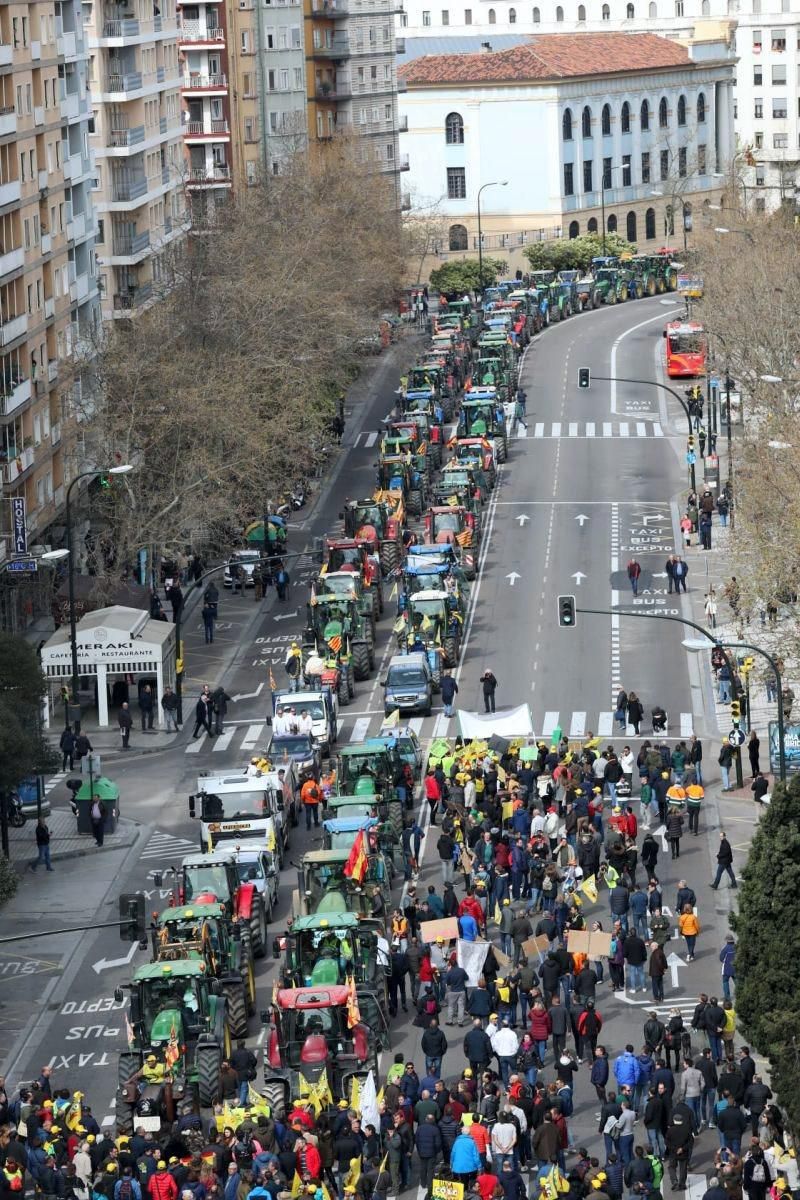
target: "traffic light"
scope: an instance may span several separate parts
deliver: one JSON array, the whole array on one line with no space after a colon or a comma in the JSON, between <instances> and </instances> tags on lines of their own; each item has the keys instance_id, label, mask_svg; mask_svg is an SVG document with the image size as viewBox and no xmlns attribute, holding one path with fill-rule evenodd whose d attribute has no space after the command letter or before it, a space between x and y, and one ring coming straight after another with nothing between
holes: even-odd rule
<instances>
[{"instance_id":1,"label":"traffic light","mask_svg":"<svg viewBox=\"0 0 800 1200\"><path fill-rule=\"evenodd\" d=\"M754 664L754 660L752 656L749 656L744 658L740 668L741 672L746 675L753 669Z\"/></svg>"},{"instance_id":2,"label":"traffic light","mask_svg":"<svg viewBox=\"0 0 800 1200\"><path fill-rule=\"evenodd\" d=\"M578 385L580 389L590 389L590 368L579 368L579 378Z\"/></svg>"},{"instance_id":3,"label":"traffic light","mask_svg":"<svg viewBox=\"0 0 800 1200\"><path fill-rule=\"evenodd\" d=\"M731 703L731 717L734 723L738 723L741 716L741 705L739 699L734 699Z\"/></svg>"},{"instance_id":4,"label":"traffic light","mask_svg":"<svg viewBox=\"0 0 800 1200\"><path fill-rule=\"evenodd\" d=\"M560 627L574 627L576 623L576 603L574 595L563 595L558 597L558 618Z\"/></svg>"},{"instance_id":5,"label":"traffic light","mask_svg":"<svg viewBox=\"0 0 800 1200\"><path fill-rule=\"evenodd\" d=\"M690 434L688 437L687 447L689 452L693 452L695 445L695 438L694 434Z\"/></svg>"},{"instance_id":6,"label":"traffic light","mask_svg":"<svg viewBox=\"0 0 800 1200\"><path fill-rule=\"evenodd\" d=\"M127 942L146 941L145 916L145 898L143 894L137 893L124 893L119 896L120 936L121 940Z\"/></svg>"}]
</instances>

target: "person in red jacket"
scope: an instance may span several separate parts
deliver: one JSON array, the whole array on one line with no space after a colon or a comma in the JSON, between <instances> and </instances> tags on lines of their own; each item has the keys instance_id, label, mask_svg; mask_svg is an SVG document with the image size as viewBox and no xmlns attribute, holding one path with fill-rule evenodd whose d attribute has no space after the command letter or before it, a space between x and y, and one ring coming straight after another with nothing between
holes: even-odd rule
<instances>
[{"instance_id":1,"label":"person in red jacket","mask_svg":"<svg viewBox=\"0 0 800 1200\"><path fill-rule=\"evenodd\" d=\"M540 1060L544 1062L546 1051L547 1042L552 1031L552 1024L550 1016L542 1000L536 1000L529 1014L530 1033L535 1043Z\"/></svg>"},{"instance_id":2,"label":"person in red jacket","mask_svg":"<svg viewBox=\"0 0 800 1200\"><path fill-rule=\"evenodd\" d=\"M294 1127L298 1122L304 1130L314 1131L314 1120L308 1110L307 1104L302 1101L297 1101L288 1115L288 1123L290 1127Z\"/></svg>"},{"instance_id":3,"label":"person in red jacket","mask_svg":"<svg viewBox=\"0 0 800 1200\"><path fill-rule=\"evenodd\" d=\"M177 1200L178 1194L178 1187L174 1177L167 1171L167 1163L163 1160L159 1160L155 1172L151 1177L148 1184L148 1188L151 1200Z\"/></svg>"},{"instance_id":4,"label":"person in red jacket","mask_svg":"<svg viewBox=\"0 0 800 1200\"><path fill-rule=\"evenodd\" d=\"M588 999L583 1011L579 1014L576 1025L580 1040L579 1054L587 1063L591 1063L594 1058L599 1034L603 1024L602 1016L596 1009L592 1000Z\"/></svg>"},{"instance_id":5,"label":"person in red jacket","mask_svg":"<svg viewBox=\"0 0 800 1200\"><path fill-rule=\"evenodd\" d=\"M430 826L436 826L436 822L435 818L441 798L441 791L437 780L432 770L429 771L424 780L425 794L430 810Z\"/></svg>"},{"instance_id":6,"label":"person in red jacket","mask_svg":"<svg viewBox=\"0 0 800 1200\"><path fill-rule=\"evenodd\" d=\"M479 929L483 928L485 921L484 911L479 902L472 893L468 893L460 903L457 912L457 916L462 916L466 913L470 914L474 919L478 925Z\"/></svg>"},{"instance_id":7,"label":"person in red jacket","mask_svg":"<svg viewBox=\"0 0 800 1200\"><path fill-rule=\"evenodd\" d=\"M310 1140L304 1136L295 1143L295 1150L299 1172L302 1178L317 1180L321 1179L322 1162L320 1153Z\"/></svg>"},{"instance_id":8,"label":"person in red jacket","mask_svg":"<svg viewBox=\"0 0 800 1200\"><path fill-rule=\"evenodd\" d=\"M625 809L624 818L626 835L631 839L635 841L638 833L638 821L629 804Z\"/></svg>"}]
</instances>

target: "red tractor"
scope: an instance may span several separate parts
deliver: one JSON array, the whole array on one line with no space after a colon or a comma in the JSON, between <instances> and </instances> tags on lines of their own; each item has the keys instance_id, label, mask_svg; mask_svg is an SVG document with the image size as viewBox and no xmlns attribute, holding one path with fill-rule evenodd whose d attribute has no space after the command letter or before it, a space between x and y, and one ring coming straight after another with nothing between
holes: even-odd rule
<instances>
[{"instance_id":1,"label":"red tractor","mask_svg":"<svg viewBox=\"0 0 800 1200\"><path fill-rule=\"evenodd\" d=\"M374 618L377 621L384 608L381 567L379 558L368 542L351 537L345 538L328 537L320 540L320 560L327 573L352 571L360 576L363 589L372 593Z\"/></svg>"},{"instance_id":2,"label":"red tractor","mask_svg":"<svg viewBox=\"0 0 800 1200\"><path fill-rule=\"evenodd\" d=\"M372 497L357 501L353 500L347 501L340 517L344 522L344 536L364 543L371 555L378 555L382 570L385 576L400 566L402 560L403 546L404 505L401 493L389 493L381 492Z\"/></svg>"},{"instance_id":3,"label":"red tractor","mask_svg":"<svg viewBox=\"0 0 800 1200\"><path fill-rule=\"evenodd\" d=\"M474 579L477 568L479 537L474 514L470 512L462 505L447 505L429 507L424 518L424 543L430 545L452 545L459 557L468 579Z\"/></svg>"}]
</instances>

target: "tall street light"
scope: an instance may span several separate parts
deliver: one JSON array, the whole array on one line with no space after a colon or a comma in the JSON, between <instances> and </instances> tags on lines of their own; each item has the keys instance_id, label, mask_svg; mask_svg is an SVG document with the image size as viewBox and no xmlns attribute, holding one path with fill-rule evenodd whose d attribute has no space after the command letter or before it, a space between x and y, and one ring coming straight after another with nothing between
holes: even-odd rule
<instances>
[{"instance_id":1,"label":"tall street light","mask_svg":"<svg viewBox=\"0 0 800 1200\"><path fill-rule=\"evenodd\" d=\"M508 186L508 180L502 181L491 181L486 183L479 188L477 196L478 241L479 263L479 289L482 294L483 288L482 249L481 208L481 192L487 188L494 186Z\"/></svg>"},{"instance_id":2,"label":"tall street light","mask_svg":"<svg viewBox=\"0 0 800 1200\"><path fill-rule=\"evenodd\" d=\"M135 468L130 464L124 464L105 469L96 469L80 473L73 478L68 486L66 494L66 517L67 551L69 556L68 575L68 595L71 659L71 687L73 704L78 705L78 689L79 685L75 601L75 557L72 536L71 503L72 490L80 480L101 477L108 475L125 475ZM80 716L76 723L76 732L80 731Z\"/></svg>"}]
</instances>

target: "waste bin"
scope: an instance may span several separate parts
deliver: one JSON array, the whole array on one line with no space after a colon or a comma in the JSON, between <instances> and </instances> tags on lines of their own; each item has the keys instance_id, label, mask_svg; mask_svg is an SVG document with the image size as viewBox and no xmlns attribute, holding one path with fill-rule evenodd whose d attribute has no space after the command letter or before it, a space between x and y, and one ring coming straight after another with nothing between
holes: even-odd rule
<instances>
[{"instance_id":1,"label":"waste bin","mask_svg":"<svg viewBox=\"0 0 800 1200\"><path fill-rule=\"evenodd\" d=\"M91 811L93 803L97 800L101 800L105 808L104 833L109 834L115 832L119 813L119 788L114 782L103 776L94 776L90 779L85 779L75 798L78 808L77 820L78 833L92 834Z\"/></svg>"}]
</instances>

